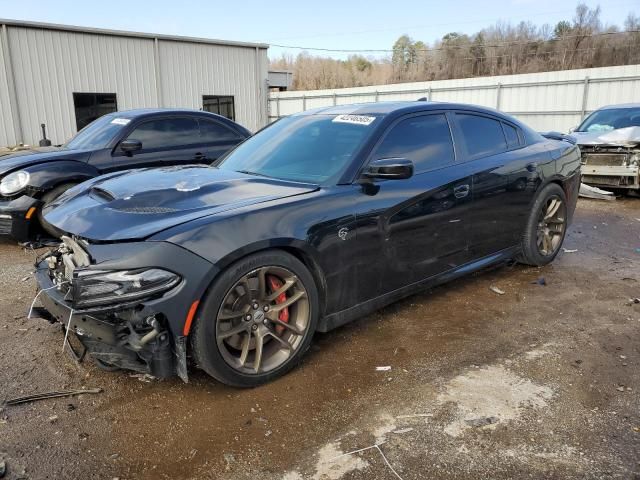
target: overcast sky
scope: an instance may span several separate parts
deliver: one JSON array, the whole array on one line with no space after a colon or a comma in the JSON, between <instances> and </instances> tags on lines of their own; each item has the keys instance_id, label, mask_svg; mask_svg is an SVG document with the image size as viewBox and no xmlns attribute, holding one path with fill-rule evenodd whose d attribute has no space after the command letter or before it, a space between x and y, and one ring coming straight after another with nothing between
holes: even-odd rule
<instances>
[{"instance_id":1,"label":"overcast sky","mask_svg":"<svg viewBox=\"0 0 640 480\"><path fill-rule=\"evenodd\" d=\"M430 43L451 31L473 33L500 20L514 22L529 20L537 24L550 23L572 18L577 2L566 0L421 0L371 1L325 0L312 2L284 0L266 1L248 0L218 1L172 0L105 0L101 1L43 0L0 0L0 18L29 20L65 24L158 33L331 49L389 49L397 38L404 33ZM640 0L586 0L589 6L601 5L603 22L621 26L630 10L640 15ZM282 52L297 54L300 50L271 47L270 58L278 57ZM337 53L321 53L339 58L345 57Z\"/></svg>"}]
</instances>

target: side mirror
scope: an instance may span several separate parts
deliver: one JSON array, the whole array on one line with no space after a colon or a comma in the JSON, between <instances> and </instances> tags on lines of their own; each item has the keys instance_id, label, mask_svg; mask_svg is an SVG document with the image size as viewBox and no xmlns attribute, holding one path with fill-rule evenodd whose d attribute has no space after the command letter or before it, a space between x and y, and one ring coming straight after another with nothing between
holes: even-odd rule
<instances>
[{"instance_id":1,"label":"side mirror","mask_svg":"<svg viewBox=\"0 0 640 480\"><path fill-rule=\"evenodd\" d=\"M573 126L575 127L571 127L568 131L569 134L574 132L577 128L577 126Z\"/></svg>"},{"instance_id":2,"label":"side mirror","mask_svg":"<svg viewBox=\"0 0 640 480\"><path fill-rule=\"evenodd\" d=\"M138 151L142 149L142 143L138 140L132 139L128 139L121 142L119 146L121 150L127 154L127 155L131 155L133 152Z\"/></svg>"},{"instance_id":3,"label":"side mirror","mask_svg":"<svg viewBox=\"0 0 640 480\"><path fill-rule=\"evenodd\" d=\"M394 179L398 180L411 178L414 172L414 167L411 160L404 158L387 158L372 161L367 167L363 174L364 177L372 179Z\"/></svg>"}]
</instances>

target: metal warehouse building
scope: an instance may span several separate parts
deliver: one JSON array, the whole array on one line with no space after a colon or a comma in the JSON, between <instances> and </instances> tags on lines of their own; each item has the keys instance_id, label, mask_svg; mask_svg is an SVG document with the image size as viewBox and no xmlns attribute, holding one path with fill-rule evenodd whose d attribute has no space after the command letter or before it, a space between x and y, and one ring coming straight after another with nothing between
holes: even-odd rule
<instances>
[{"instance_id":1,"label":"metal warehouse building","mask_svg":"<svg viewBox=\"0 0 640 480\"><path fill-rule=\"evenodd\" d=\"M268 70L267 45L196 38L138 33L8 20L0 20L0 147L22 143L34 145L42 138L40 124L46 124L48 137L54 145L63 143L89 122L101 115L112 111L146 107L181 107L207 110L224 115L254 131L267 123Z\"/></svg>"}]
</instances>

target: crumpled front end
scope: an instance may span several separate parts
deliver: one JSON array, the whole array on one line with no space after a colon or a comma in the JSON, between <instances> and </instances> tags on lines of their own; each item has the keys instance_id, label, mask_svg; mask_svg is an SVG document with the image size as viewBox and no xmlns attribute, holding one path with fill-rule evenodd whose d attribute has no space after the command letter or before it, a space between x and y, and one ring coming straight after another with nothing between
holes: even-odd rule
<instances>
[{"instance_id":1,"label":"crumpled front end","mask_svg":"<svg viewBox=\"0 0 640 480\"><path fill-rule=\"evenodd\" d=\"M583 182L590 185L607 188L640 189L640 148L602 145L583 145L580 147L582 154L582 166Z\"/></svg>"},{"instance_id":2,"label":"crumpled front end","mask_svg":"<svg viewBox=\"0 0 640 480\"><path fill-rule=\"evenodd\" d=\"M93 245L81 239L62 237L63 242L38 262L36 276L40 290L38 299L50 315L50 320L62 323L70 335L76 337L86 352L102 367L127 369L163 378L178 375L187 381L186 339L189 333L185 326L192 305L198 301L208 283L212 265L201 258L175 245L165 242L145 242Z\"/></svg>"},{"instance_id":3,"label":"crumpled front end","mask_svg":"<svg viewBox=\"0 0 640 480\"><path fill-rule=\"evenodd\" d=\"M604 132L577 132L573 134L576 138L582 153L582 166L583 182L590 185L606 188L635 189L640 189L640 127L630 127Z\"/></svg>"}]
</instances>

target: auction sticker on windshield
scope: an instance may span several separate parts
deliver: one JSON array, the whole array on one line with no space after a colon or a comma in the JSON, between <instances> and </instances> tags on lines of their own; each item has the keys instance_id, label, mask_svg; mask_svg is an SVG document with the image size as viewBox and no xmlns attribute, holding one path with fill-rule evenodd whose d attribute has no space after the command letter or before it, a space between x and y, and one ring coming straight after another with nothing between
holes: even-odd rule
<instances>
[{"instance_id":1,"label":"auction sticker on windshield","mask_svg":"<svg viewBox=\"0 0 640 480\"><path fill-rule=\"evenodd\" d=\"M375 119L377 117L369 116L358 115L346 114L342 114L344 115L339 115L334 118L331 122L340 123L345 123L362 125L367 126L371 124Z\"/></svg>"},{"instance_id":2,"label":"auction sticker on windshield","mask_svg":"<svg viewBox=\"0 0 640 480\"><path fill-rule=\"evenodd\" d=\"M130 121L130 119L122 118L115 118L109 123L120 125L127 125Z\"/></svg>"}]
</instances>

